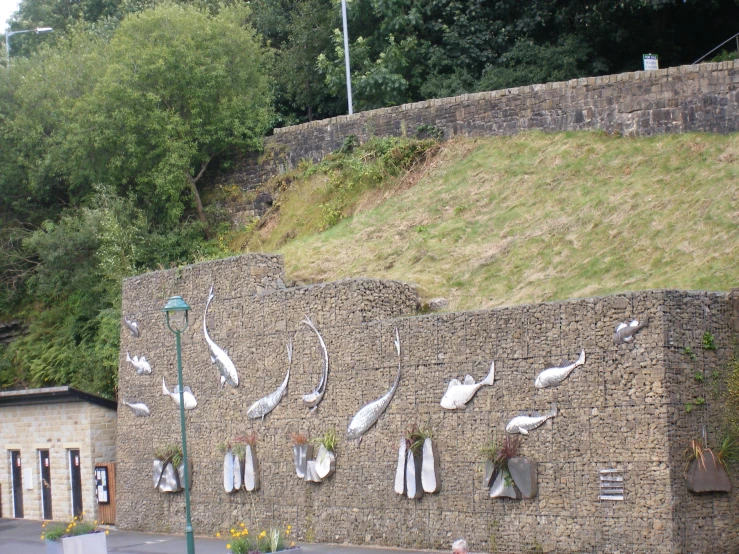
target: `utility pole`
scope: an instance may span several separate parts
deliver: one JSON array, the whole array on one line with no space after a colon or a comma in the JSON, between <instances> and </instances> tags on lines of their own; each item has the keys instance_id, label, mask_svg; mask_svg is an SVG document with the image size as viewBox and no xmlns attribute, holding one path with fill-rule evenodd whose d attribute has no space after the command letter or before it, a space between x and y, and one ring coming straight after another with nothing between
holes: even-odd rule
<instances>
[{"instance_id":1,"label":"utility pole","mask_svg":"<svg viewBox=\"0 0 739 554\"><path fill-rule=\"evenodd\" d=\"M349 45L348 35L347 16L346 0L342 0L343 35L344 43L345 64L347 89L348 105L348 111L350 115L353 114L353 106L350 68Z\"/></svg>"}]
</instances>

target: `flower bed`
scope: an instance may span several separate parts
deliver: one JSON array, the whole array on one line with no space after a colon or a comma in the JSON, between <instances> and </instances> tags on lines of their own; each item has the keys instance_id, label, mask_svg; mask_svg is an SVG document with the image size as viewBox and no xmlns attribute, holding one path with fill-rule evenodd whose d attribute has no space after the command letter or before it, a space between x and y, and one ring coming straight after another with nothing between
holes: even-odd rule
<instances>
[{"instance_id":1,"label":"flower bed","mask_svg":"<svg viewBox=\"0 0 739 554\"><path fill-rule=\"evenodd\" d=\"M90 523L75 516L68 524L58 523L47 529L48 522L42 523L42 530L41 539L46 541L46 554L107 554L106 536L109 532L100 528L97 521Z\"/></svg>"},{"instance_id":2,"label":"flower bed","mask_svg":"<svg viewBox=\"0 0 739 554\"><path fill-rule=\"evenodd\" d=\"M291 554L299 554L303 550L296 547L294 542L287 544L292 528L289 524L285 530L277 527L272 527L267 530L263 530L256 536L251 535L243 522L239 526L230 529L230 540L226 546L227 550L234 554L248 554L271 553L289 550ZM215 536L220 538L220 533Z\"/></svg>"}]
</instances>

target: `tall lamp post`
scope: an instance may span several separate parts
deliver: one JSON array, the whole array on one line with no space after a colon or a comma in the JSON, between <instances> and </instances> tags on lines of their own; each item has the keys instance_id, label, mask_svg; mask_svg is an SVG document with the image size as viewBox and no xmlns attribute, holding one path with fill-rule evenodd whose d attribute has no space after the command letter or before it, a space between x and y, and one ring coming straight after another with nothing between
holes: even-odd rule
<instances>
[{"instance_id":1,"label":"tall lamp post","mask_svg":"<svg viewBox=\"0 0 739 554\"><path fill-rule=\"evenodd\" d=\"M37 34L49 32L54 30L50 27L40 27L35 29L30 30L10 31L6 32L5 37L6 52L7 68L10 64L10 44L9 40L12 35L34 32Z\"/></svg>"},{"instance_id":2,"label":"tall lamp post","mask_svg":"<svg viewBox=\"0 0 739 554\"><path fill-rule=\"evenodd\" d=\"M345 65L347 87L348 107L349 116L353 114L352 88L351 87L350 62L349 51L348 28L347 21L346 0L342 0L343 39L344 41Z\"/></svg>"},{"instance_id":3,"label":"tall lamp post","mask_svg":"<svg viewBox=\"0 0 739 554\"><path fill-rule=\"evenodd\" d=\"M184 482L186 513L186 525L185 529L187 548L187 554L194 554L195 552L193 531L191 523L190 504L190 496L189 469L186 438L186 433L184 409L183 381L181 355L181 334L188 328L188 313L191 308L183 299L181 296L173 296L168 301L162 310L166 315L166 324L170 331L174 333L176 337L177 367L178 371L179 399L180 416L184 469ZM184 312L184 324L182 328L172 327L170 321L170 314L177 312Z\"/></svg>"}]
</instances>

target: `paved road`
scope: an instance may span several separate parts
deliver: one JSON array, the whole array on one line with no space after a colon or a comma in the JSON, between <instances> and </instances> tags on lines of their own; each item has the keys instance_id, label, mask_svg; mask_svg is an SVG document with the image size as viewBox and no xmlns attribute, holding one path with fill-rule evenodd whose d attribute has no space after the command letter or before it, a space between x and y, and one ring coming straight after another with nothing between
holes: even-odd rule
<instances>
[{"instance_id":1,"label":"paved road","mask_svg":"<svg viewBox=\"0 0 739 554\"><path fill-rule=\"evenodd\" d=\"M108 552L112 554L186 554L186 547L184 536L159 535L111 529L107 538ZM41 522L28 520L0 519L0 554L45 554L45 544L40 538L41 532ZM302 546L304 554L428 554L433 551L416 551L386 548L320 544L307 544ZM226 541L217 539L197 537L195 541L196 554L229 554L225 547Z\"/></svg>"}]
</instances>

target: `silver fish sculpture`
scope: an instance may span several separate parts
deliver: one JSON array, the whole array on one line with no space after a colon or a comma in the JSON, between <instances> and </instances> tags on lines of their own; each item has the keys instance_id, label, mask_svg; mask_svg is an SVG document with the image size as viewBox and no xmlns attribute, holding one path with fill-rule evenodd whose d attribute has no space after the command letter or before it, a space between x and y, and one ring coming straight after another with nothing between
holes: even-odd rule
<instances>
[{"instance_id":1,"label":"silver fish sculpture","mask_svg":"<svg viewBox=\"0 0 739 554\"><path fill-rule=\"evenodd\" d=\"M376 422L390 403L397 388L401 377L401 357L399 333L396 327L395 332L396 337L394 341L398 357L398 372L395 380L389 391L382 397L369 403L359 410L352 420L348 427L346 436L348 440L359 439L358 444L361 444L361 438Z\"/></svg>"},{"instance_id":2,"label":"silver fish sculpture","mask_svg":"<svg viewBox=\"0 0 739 554\"><path fill-rule=\"evenodd\" d=\"M129 402L124 398L122 398L122 404L130 408L134 415L138 417L147 417L150 415L150 411L147 405L143 403L139 402Z\"/></svg>"},{"instance_id":3,"label":"silver fish sculpture","mask_svg":"<svg viewBox=\"0 0 739 554\"><path fill-rule=\"evenodd\" d=\"M648 318L642 322L635 319L628 324L622 322L617 326L613 336L614 344L617 346L632 341L637 332L648 324L649 320Z\"/></svg>"},{"instance_id":4,"label":"silver fish sculpture","mask_svg":"<svg viewBox=\"0 0 739 554\"><path fill-rule=\"evenodd\" d=\"M563 362L560 366L548 368L544 370L536 377L535 384L535 388L545 388L555 386L557 385L567 378L574 369L579 366L584 365L585 361L585 353L583 348L580 355L576 361L570 364Z\"/></svg>"},{"instance_id":5,"label":"silver fish sculpture","mask_svg":"<svg viewBox=\"0 0 739 554\"><path fill-rule=\"evenodd\" d=\"M150 365L144 356L139 357L135 355L132 359L127 351L126 357L126 361L132 364L136 369L137 374L151 374L152 370Z\"/></svg>"},{"instance_id":6,"label":"silver fish sculpture","mask_svg":"<svg viewBox=\"0 0 739 554\"><path fill-rule=\"evenodd\" d=\"M305 405L311 408L311 412L317 409L318 405L321 401L326 392L327 380L329 368L329 361L327 349L324 340L319 332L308 316L300 322L305 324L311 328L317 335L322 351L322 368L320 380L316 388L310 393L302 396L302 400Z\"/></svg>"},{"instance_id":7,"label":"silver fish sculpture","mask_svg":"<svg viewBox=\"0 0 739 554\"><path fill-rule=\"evenodd\" d=\"M211 362L215 364L220 374L221 389L227 383L233 387L237 387L239 382L238 375L235 366L225 351L214 342L209 335L207 328L207 316L209 305L214 297L213 290L213 286L211 286L206 304L203 320L203 329L206 342L209 347Z\"/></svg>"},{"instance_id":8,"label":"silver fish sculpture","mask_svg":"<svg viewBox=\"0 0 739 554\"><path fill-rule=\"evenodd\" d=\"M293 348L290 340L287 347L288 355L288 360L289 364L287 374L282 384L275 391L253 403L247 411L247 416L252 419L261 417L263 422L265 416L273 410L279 403L284 396L286 392L291 370Z\"/></svg>"},{"instance_id":9,"label":"silver fish sculpture","mask_svg":"<svg viewBox=\"0 0 739 554\"><path fill-rule=\"evenodd\" d=\"M140 336L140 331L139 331L137 322L133 321L129 321L128 319L124 317L124 323L127 327L134 338L139 338Z\"/></svg>"},{"instance_id":10,"label":"silver fish sculpture","mask_svg":"<svg viewBox=\"0 0 739 554\"><path fill-rule=\"evenodd\" d=\"M495 366L493 360L488 376L483 380L476 384L473 378L469 375L465 376L464 384L455 378L450 381L447 390L443 396L440 403L441 407L449 410L460 409L465 409L466 405L483 385L493 385L494 381Z\"/></svg>"},{"instance_id":11,"label":"silver fish sculpture","mask_svg":"<svg viewBox=\"0 0 739 554\"><path fill-rule=\"evenodd\" d=\"M189 386L184 386L183 391L184 409L189 410L193 409L197 406L197 402ZM163 377L162 394L166 396L170 396L176 405L179 407L180 403L180 390L179 385L176 385L171 393L167 388Z\"/></svg>"},{"instance_id":12,"label":"silver fish sculpture","mask_svg":"<svg viewBox=\"0 0 739 554\"><path fill-rule=\"evenodd\" d=\"M551 418L555 417L557 414L557 404L554 403L550 412L543 415L536 415L532 416L522 415L513 418L506 426L506 432L513 434L518 433L525 435L528 435L531 430L535 429Z\"/></svg>"}]
</instances>

